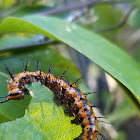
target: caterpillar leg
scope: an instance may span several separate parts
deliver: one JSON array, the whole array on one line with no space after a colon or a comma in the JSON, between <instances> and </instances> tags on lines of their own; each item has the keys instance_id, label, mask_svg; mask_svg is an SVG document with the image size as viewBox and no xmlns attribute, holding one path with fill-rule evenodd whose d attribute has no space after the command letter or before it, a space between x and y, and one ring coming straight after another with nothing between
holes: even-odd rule
<instances>
[{"instance_id":1,"label":"caterpillar leg","mask_svg":"<svg viewBox=\"0 0 140 140\"><path fill-rule=\"evenodd\" d=\"M83 132L80 134L81 135L76 138L73 139L75 140L83 140L82 135L83 137ZM87 140L86 138L85 140Z\"/></svg>"},{"instance_id":2,"label":"caterpillar leg","mask_svg":"<svg viewBox=\"0 0 140 140\"><path fill-rule=\"evenodd\" d=\"M4 98L9 96L11 94L8 94L4 96L0 96L0 98ZM8 101L9 101L8 97L7 99L1 102L0 103L4 103Z\"/></svg>"},{"instance_id":3,"label":"caterpillar leg","mask_svg":"<svg viewBox=\"0 0 140 140\"><path fill-rule=\"evenodd\" d=\"M0 98L4 98L10 96L10 94L8 94L4 96L0 96Z\"/></svg>"},{"instance_id":4,"label":"caterpillar leg","mask_svg":"<svg viewBox=\"0 0 140 140\"><path fill-rule=\"evenodd\" d=\"M7 99L1 102L0 103L4 103L8 101L9 101L8 97Z\"/></svg>"},{"instance_id":5,"label":"caterpillar leg","mask_svg":"<svg viewBox=\"0 0 140 140\"><path fill-rule=\"evenodd\" d=\"M66 115L72 113L70 108L68 108L64 110L64 112Z\"/></svg>"},{"instance_id":6,"label":"caterpillar leg","mask_svg":"<svg viewBox=\"0 0 140 140\"><path fill-rule=\"evenodd\" d=\"M98 136L99 134L102 138L102 140L107 140L103 134L99 133Z\"/></svg>"},{"instance_id":7,"label":"caterpillar leg","mask_svg":"<svg viewBox=\"0 0 140 140\"><path fill-rule=\"evenodd\" d=\"M64 99L58 99L58 97L56 95L54 98L54 102L59 106L64 104Z\"/></svg>"},{"instance_id":8,"label":"caterpillar leg","mask_svg":"<svg viewBox=\"0 0 140 140\"><path fill-rule=\"evenodd\" d=\"M75 138L73 139L75 140L81 140L81 138L79 137Z\"/></svg>"},{"instance_id":9,"label":"caterpillar leg","mask_svg":"<svg viewBox=\"0 0 140 140\"><path fill-rule=\"evenodd\" d=\"M81 124L82 121L83 120L78 117L77 117L73 120L71 120L71 123L74 124L78 125Z\"/></svg>"}]
</instances>

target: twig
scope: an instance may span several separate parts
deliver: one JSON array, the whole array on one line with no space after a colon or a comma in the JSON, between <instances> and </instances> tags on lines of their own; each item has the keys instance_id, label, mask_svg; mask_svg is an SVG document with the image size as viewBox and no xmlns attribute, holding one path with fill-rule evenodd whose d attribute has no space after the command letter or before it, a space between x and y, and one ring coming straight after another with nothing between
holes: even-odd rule
<instances>
[{"instance_id":1,"label":"twig","mask_svg":"<svg viewBox=\"0 0 140 140\"><path fill-rule=\"evenodd\" d=\"M119 23L111 27L106 28L102 29L97 29L93 31L97 32L100 32L111 31L115 29L123 27L126 23L133 10L136 8L134 7L132 7L124 17Z\"/></svg>"},{"instance_id":2,"label":"twig","mask_svg":"<svg viewBox=\"0 0 140 140\"><path fill-rule=\"evenodd\" d=\"M112 0L114 1L110 0L101 0L103 1L95 0L88 0L85 2L81 2L70 5L60 8L50 10L46 11L43 11L38 14L49 15L58 14L70 11L77 9L84 8L84 7L88 7L98 4L109 4L107 3L112 4L123 3L130 2L127 0L123 0L125 1L119 0Z\"/></svg>"}]
</instances>

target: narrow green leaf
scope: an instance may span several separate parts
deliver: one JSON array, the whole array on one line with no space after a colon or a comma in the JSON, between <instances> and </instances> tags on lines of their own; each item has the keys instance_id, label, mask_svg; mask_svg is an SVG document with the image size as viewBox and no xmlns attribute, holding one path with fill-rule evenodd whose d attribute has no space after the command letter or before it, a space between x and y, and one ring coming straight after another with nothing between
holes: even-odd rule
<instances>
[{"instance_id":1,"label":"narrow green leaf","mask_svg":"<svg viewBox=\"0 0 140 140\"><path fill-rule=\"evenodd\" d=\"M81 126L79 125L71 124L71 120L75 118L64 115L64 108L61 106L57 106L54 102L53 97L54 99L54 94L47 88L39 83L33 83L32 86L28 86L28 90L32 91L33 95L31 102L28 108L25 113L24 117L10 122L4 123L0 125L0 139L3 140L21 140L19 139L31 140L71 140L74 138L78 137L82 131Z\"/></svg>"},{"instance_id":2,"label":"narrow green leaf","mask_svg":"<svg viewBox=\"0 0 140 140\"><path fill-rule=\"evenodd\" d=\"M69 45L77 50L82 53L100 66L118 80L124 85L133 93L128 96L131 96L131 99L134 99L134 103L138 106L136 107L139 108L140 98L140 66L128 55L116 46L96 34L85 29L77 25L65 22L65 21L53 17L35 16L28 16L23 19L13 18L8 18L3 21L0 26L1 35L2 34L13 32L27 32L31 33L42 34L49 37L55 38Z\"/></svg>"}]
</instances>

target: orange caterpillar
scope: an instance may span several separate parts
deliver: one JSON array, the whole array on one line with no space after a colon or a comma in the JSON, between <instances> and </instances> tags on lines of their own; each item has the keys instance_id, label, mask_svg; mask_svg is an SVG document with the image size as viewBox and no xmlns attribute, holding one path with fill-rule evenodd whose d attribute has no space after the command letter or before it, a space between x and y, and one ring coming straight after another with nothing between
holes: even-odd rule
<instances>
[{"instance_id":1,"label":"orange caterpillar","mask_svg":"<svg viewBox=\"0 0 140 140\"><path fill-rule=\"evenodd\" d=\"M95 139L97 135L101 135L103 139L105 139L103 135L98 131L98 122L97 118L94 113L93 109L89 102L87 100L86 95L88 94L85 94L75 85L79 78L75 83L69 82L64 78L64 74L65 74L67 70L65 71L64 72L60 78L55 77L53 74L51 74L52 65L50 66L48 74L38 70L38 61L35 67L35 72L31 72L27 71L27 65L28 59L25 66L24 64L24 72L17 74L13 74L7 66L6 67L12 79L10 81L8 85L8 88L9 94L5 96L1 96L0 98L4 98L7 97L6 101L0 102L0 103L4 103L10 100L19 100L23 99L25 95L29 93L28 89L25 88L25 84L29 84L33 82L40 82L51 90L56 96L55 97L55 101L56 99L58 105L64 105L68 108L64 112L70 113L75 116L75 119L70 122L77 124L81 124L83 130L80 136L74 139L77 140L95 140Z\"/></svg>"}]
</instances>

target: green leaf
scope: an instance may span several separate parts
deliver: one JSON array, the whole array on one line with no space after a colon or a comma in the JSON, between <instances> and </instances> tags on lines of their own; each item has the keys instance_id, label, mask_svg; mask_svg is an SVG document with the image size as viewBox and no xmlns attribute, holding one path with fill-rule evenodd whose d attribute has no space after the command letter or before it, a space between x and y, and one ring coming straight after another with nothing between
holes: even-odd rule
<instances>
[{"instance_id":1,"label":"green leaf","mask_svg":"<svg viewBox=\"0 0 140 140\"><path fill-rule=\"evenodd\" d=\"M61 106L57 106L54 102L53 97L54 99L54 94L47 88L39 83L33 83L32 86L28 86L28 90L32 91L33 95L31 102L28 108L25 113L24 117L11 122L4 123L0 125L0 139L3 140L20 140L18 139L33 140L37 139L44 140L63 140L61 139L67 140L71 140L74 138L78 137L82 131L81 126L79 125L71 124L71 120L75 118L64 115L64 108Z\"/></svg>"},{"instance_id":2,"label":"green leaf","mask_svg":"<svg viewBox=\"0 0 140 140\"><path fill-rule=\"evenodd\" d=\"M13 18L8 18L3 21L0 26L1 35L2 34L13 32L24 32L40 34L57 39L67 44L82 53L100 66L118 80L129 89L132 93L133 94L128 94L135 105L136 105L139 111L140 95L140 67L133 59L120 49L118 47L104 39L102 37L79 26L74 24L68 23L62 20L53 17L35 16L28 16L23 19Z\"/></svg>"},{"instance_id":3,"label":"green leaf","mask_svg":"<svg viewBox=\"0 0 140 140\"><path fill-rule=\"evenodd\" d=\"M129 21L131 25L137 28L139 28L140 26L140 8L138 8L132 13L134 14L130 17Z\"/></svg>"}]
</instances>

